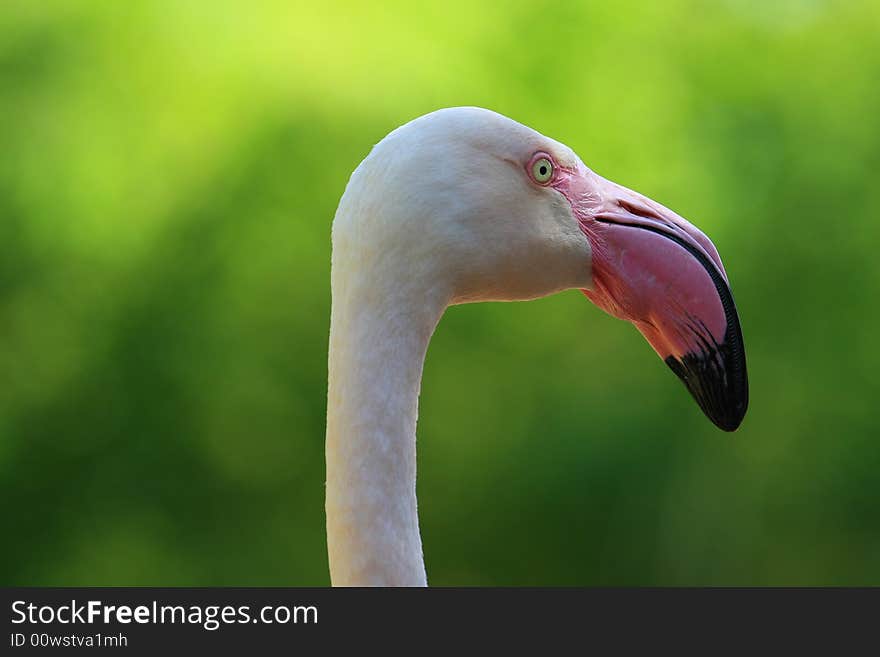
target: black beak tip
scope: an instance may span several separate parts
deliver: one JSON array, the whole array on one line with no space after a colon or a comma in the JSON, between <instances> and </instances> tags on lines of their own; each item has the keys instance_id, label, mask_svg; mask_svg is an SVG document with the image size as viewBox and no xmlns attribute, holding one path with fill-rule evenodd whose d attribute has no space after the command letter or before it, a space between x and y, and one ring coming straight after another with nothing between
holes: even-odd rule
<instances>
[{"instance_id":1,"label":"black beak tip","mask_svg":"<svg viewBox=\"0 0 880 657\"><path fill-rule=\"evenodd\" d=\"M668 366L682 381L705 414L719 429L728 432L736 431L741 424L748 408L748 385L744 352L739 342L739 348L731 348L729 340L725 340L718 348L703 352L685 354L682 358L668 357L665 361Z\"/></svg>"},{"instance_id":2,"label":"black beak tip","mask_svg":"<svg viewBox=\"0 0 880 657\"><path fill-rule=\"evenodd\" d=\"M733 432L737 430L741 424L746 412L746 407L741 404L737 404L727 413L718 415L714 415L707 413L707 417L720 429L726 432Z\"/></svg>"}]
</instances>

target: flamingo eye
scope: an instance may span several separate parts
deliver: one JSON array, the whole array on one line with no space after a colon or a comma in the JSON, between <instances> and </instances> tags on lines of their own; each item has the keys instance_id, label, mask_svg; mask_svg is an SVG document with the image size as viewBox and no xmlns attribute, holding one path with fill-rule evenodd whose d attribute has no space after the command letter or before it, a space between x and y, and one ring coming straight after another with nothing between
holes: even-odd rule
<instances>
[{"instance_id":1,"label":"flamingo eye","mask_svg":"<svg viewBox=\"0 0 880 657\"><path fill-rule=\"evenodd\" d=\"M545 184L550 181L553 175L553 163L546 157L540 157L531 164L531 175L536 182L540 184Z\"/></svg>"}]
</instances>

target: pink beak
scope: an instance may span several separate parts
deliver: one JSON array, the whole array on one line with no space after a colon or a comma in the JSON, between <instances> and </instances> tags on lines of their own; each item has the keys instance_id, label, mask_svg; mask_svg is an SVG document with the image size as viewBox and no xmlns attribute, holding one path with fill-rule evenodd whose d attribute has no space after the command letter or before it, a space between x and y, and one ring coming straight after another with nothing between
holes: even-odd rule
<instances>
[{"instance_id":1,"label":"pink beak","mask_svg":"<svg viewBox=\"0 0 880 657\"><path fill-rule=\"evenodd\" d=\"M568 198L582 229L591 241L593 288L583 292L595 304L613 316L632 322L671 369L683 382L706 415L721 429L731 432L739 427L748 406L748 386L744 345L739 319L727 277L716 248L700 230L667 208L637 193L604 179L584 167L563 176L553 185Z\"/></svg>"}]
</instances>

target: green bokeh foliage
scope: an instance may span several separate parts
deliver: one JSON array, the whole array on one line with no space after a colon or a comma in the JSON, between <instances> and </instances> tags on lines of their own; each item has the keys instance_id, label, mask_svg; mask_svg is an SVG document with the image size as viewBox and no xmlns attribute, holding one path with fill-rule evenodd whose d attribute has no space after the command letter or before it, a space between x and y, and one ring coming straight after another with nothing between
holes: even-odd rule
<instances>
[{"instance_id":1,"label":"green bokeh foliage","mask_svg":"<svg viewBox=\"0 0 880 657\"><path fill-rule=\"evenodd\" d=\"M323 440L329 307L329 227L348 175L376 141L401 123L438 107L467 104L493 108L572 146L593 170L663 202L702 227L720 248L741 312L751 375L751 409L739 433L716 431L633 328L602 314L575 292L523 304L484 304L452 308L442 321L427 357L419 426L419 496L429 580L434 584L880 584L880 440L878 436L878 173L880 161L880 8L877 2L783 1L447 2L11 2L0 8L0 506L2 584L321 585L328 583L323 525Z\"/></svg>"}]
</instances>

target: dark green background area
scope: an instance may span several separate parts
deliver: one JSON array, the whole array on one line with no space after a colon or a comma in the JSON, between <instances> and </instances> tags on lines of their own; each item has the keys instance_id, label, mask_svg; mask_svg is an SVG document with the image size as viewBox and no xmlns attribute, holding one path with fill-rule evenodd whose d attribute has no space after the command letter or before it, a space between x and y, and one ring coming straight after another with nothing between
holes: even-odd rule
<instances>
[{"instance_id":1,"label":"dark green background area","mask_svg":"<svg viewBox=\"0 0 880 657\"><path fill-rule=\"evenodd\" d=\"M812 0L444 3L202 2L38 3L14 0L0 8L0 583L9 585L327 585L323 515L323 442L329 309L329 229L349 173L387 131L434 108L467 104L493 108L573 147L592 169L672 207L710 234L722 254L740 310L750 370L751 408L740 431L730 436L715 429L633 327L604 315L575 291L529 303L452 307L441 322L427 358L419 424L419 499L429 581L434 584L880 584L880 351L878 347L880 107L880 3Z\"/></svg>"}]
</instances>

